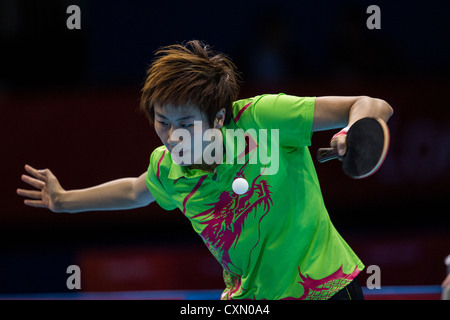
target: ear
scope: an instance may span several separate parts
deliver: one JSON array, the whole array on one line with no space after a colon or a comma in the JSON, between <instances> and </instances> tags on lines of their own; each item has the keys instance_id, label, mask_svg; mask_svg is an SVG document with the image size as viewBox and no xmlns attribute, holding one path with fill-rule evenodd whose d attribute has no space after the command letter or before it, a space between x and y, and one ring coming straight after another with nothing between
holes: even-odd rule
<instances>
[{"instance_id":1,"label":"ear","mask_svg":"<svg viewBox=\"0 0 450 320\"><path fill-rule=\"evenodd\" d=\"M225 119L226 113L226 111L224 107L217 112L215 121L214 122L214 128L219 129L223 127Z\"/></svg>"}]
</instances>

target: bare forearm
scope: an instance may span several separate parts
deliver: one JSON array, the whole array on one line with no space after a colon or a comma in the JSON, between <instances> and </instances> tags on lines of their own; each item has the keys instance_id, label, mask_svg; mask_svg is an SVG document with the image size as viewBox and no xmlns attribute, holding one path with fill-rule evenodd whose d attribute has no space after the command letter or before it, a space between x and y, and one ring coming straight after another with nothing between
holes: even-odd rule
<instances>
[{"instance_id":1,"label":"bare forearm","mask_svg":"<svg viewBox=\"0 0 450 320\"><path fill-rule=\"evenodd\" d=\"M73 213L85 211L125 210L140 207L146 205L151 202L149 198L148 201L141 199L136 195L135 184L137 178L125 178L121 179L115 180L100 185L84 189L66 191L61 194L58 200L59 211Z\"/></svg>"},{"instance_id":2,"label":"bare forearm","mask_svg":"<svg viewBox=\"0 0 450 320\"><path fill-rule=\"evenodd\" d=\"M350 109L349 113L349 117L348 124L350 126L355 122L360 119L366 117L382 118L386 123L393 114L393 109L386 101L379 99L367 97L361 97L354 103Z\"/></svg>"},{"instance_id":3,"label":"bare forearm","mask_svg":"<svg viewBox=\"0 0 450 320\"><path fill-rule=\"evenodd\" d=\"M337 96L316 97L313 126L313 131L317 131L342 128L351 125L358 120L365 117L371 117L380 118L386 121L389 119L393 112L392 108L386 101L366 96L343 97Z\"/></svg>"}]
</instances>

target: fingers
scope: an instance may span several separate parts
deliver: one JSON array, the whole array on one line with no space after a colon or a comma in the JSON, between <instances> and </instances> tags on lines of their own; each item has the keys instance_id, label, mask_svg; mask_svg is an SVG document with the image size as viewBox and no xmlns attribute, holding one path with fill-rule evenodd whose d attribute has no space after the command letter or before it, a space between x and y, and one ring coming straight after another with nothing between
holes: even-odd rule
<instances>
[{"instance_id":1,"label":"fingers","mask_svg":"<svg viewBox=\"0 0 450 320\"><path fill-rule=\"evenodd\" d=\"M24 204L32 207L47 208L47 206L44 202L42 198L42 191L44 188L49 176L53 174L48 169L42 170L38 170L28 165L25 165L25 171L31 175L22 174L21 179L22 181L35 188L39 190L28 190L20 188L16 190L17 195L23 196L29 198L24 200Z\"/></svg>"},{"instance_id":2,"label":"fingers","mask_svg":"<svg viewBox=\"0 0 450 320\"><path fill-rule=\"evenodd\" d=\"M21 189L17 189L17 194L21 196L27 197L33 199L42 199L42 195L41 191L29 190Z\"/></svg>"},{"instance_id":3,"label":"fingers","mask_svg":"<svg viewBox=\"0 0 450 320\"><path fill-rule=\"evenodd\" d=\"M22 181L40 190L41 190L44 188L45 184L43 181L36 179L26 175L22 175L21 178Z\"/></svg>"},{"instance_id":4,"label":"fingers","mask_svg":"<svg viewBox=\"0 0 450 320\"><path fill-rule=\"evenodd\" d=\"M46 179L48 169L44 170L38 170L28 165L25 165L25 170L34 177L40 180L45 181Z\"/></svg>"},{"instance_id":5,"label":"fingers","mask_svg":"<svg viewBox=\"0 0 450 320\"><path fill-rule=\"evenodd\" d=\"M38 199L36 200L24 199L24 204L28 206L35 207L45 208L47 207L42 200L42 195L40 191L27 190L21 189L17 189L17 194L23 196L28 197L32 199Z\"/></svg>"},{"instance_id":6,"label":"fingers","mask_svg":"<svg viewBox=\"0 0 450 320\"><path fill-rule=\"evenodd\" d=\"M54 177L50 170L49 169L39 170L38 170L34 168L29 165L25 165L25 169L31 176L26 175L22 175L21 177L22 181L38 189L42 190L45 185L46 182L48 182L48 179Z\"/></svg>"},{"instance_id":7,"label":"fingers","mask_svg":"<svg viewBox=\"0 0 450 320\"><path fill-rule=\"evenodd\" d=\"M28 200L24 200L24 204L28 206L35 207L43 208L47 208L47 207L42 200L30 200L26 199Z\"/></svg>"},{"instance_id":8,"label":"fingers","mask_svg":"<svg viewBox=\"0 0 450 320\"><path fill-rule=\"evenodd\" d=\"M340 157L342 157L345 155L347 147L346 142L346 137L344 134L333 139L330 144L332 146L330 147L336 148Z\"/></svg>"}]
</instances>

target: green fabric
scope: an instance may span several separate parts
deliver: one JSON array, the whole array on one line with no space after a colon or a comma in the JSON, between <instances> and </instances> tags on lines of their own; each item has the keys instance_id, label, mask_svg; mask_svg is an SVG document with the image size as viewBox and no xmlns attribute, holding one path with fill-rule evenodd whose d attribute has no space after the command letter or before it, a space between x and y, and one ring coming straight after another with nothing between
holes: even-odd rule
<instances>
[{"instance_id":1,"label":"green fabric","mask_svg":"<svg viewBox=\"0 0 450 320\"><path fill-rule=\"evenodd\" d=\"M264 95L237 101L233 104L233 116L231 122L222 128L225 146L231 146L230 129L244 129L259 145L241 159L242 149L235 149L233 163L225 161L215 169L219 181L213 181L213 174L200 170L191 170L174 163L167 149L163 146L155 149L151 156L146 180L149 189L160 206L168 211L177 208L191 221L193 228L201 237L211 252L223 266L226 287L222 299L327 299L350 282L365 266L337 232L330 220L321 192L319 183L308 147L311 142L315 97L298 97L281 94L276 95ZM266 147L269 156L278 150L278 171L274 174L264 174L273 163L261 164L260 153ZM246 194L238 195L233 192L232 183L236 177L245 177L250 187ZM268 141L260 143L259 129L267 129ZM272 129L278 129L278 137L271 138Z\"/></svg>"}]
</instances>

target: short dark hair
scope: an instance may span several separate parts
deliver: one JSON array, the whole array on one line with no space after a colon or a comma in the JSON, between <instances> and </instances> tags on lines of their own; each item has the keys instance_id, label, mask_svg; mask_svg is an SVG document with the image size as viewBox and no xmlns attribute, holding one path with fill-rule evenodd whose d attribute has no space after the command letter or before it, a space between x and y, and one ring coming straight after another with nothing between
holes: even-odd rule
<instances>
[{"instance_id":1,"label":"short dark hair","mask_svg":"<svg viewBox=\"0 0 450 320\"><path fill-rule=\"evenodd\" d=\"M155 53L156 57L147 71L147 77L141 93L140 111L145 112L152 125L154 121L154 108L155 104L162 106L170 104L175 106L185 104L197 106L207 117L210 127L212 127L217 113L222 107L226 109L225 125L229 123L232 115L232 103L238 98L240 87L240 76L233 62L225 54L213 52L209 46L199 40L192 40L183 45L176 44L161 48Z\"/></svg>"}]
</instances>

